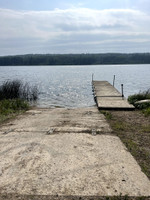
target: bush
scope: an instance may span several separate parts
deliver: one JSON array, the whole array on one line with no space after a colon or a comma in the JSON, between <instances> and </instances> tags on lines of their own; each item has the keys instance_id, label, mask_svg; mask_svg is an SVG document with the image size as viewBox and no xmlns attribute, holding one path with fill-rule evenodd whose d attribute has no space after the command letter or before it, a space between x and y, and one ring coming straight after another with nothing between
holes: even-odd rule
<instances>
[{"instance_id":1,"label":"bush","mask_svg":"<svg viewBox=\"0 0 150 200\"><path fill-rule=\"evenodd\" d=\"M7 81L3 83L0 87L0 100L7 99L20 99L30 101L36 101L38 98L38 91L37 87L33 86L35 87L28 86L30 85L28 83L24 84L19 80L15 80L13 81Z\"/></svg>"},{"instance_id":2,"label":"bush","mask_svg":"<svg viewBox=\"0 0 150 200\"><path fill-rule=\"evenodd\" d=\"M150 99L150 89L146 90L148 91L140 92L142 93L132 95L128 97L128 99L129 103L134 105L136 108L140 109L144 109L150 106L150 103L148 103L136 104L136 102L141 100Z\"/></svg>"},{"instance_id":3,"label":"bush","mask_svg":"<svg viewBox=\"0 0 150 200\"><path fill-rule=\"evenodd\" d=\"M142 103L135 103L134 105L136 108L141 110L146 109L150 107L150 102L146 102Z\"/></svg>"}]
</instances>

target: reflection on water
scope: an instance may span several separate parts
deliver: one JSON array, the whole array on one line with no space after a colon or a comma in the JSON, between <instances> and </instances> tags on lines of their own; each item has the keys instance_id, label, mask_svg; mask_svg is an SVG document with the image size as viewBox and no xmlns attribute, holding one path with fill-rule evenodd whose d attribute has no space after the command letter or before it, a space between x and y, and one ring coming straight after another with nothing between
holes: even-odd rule
<instances>
[{"instance_id":1,"label":"reflection on water","mask_svg":"<svg viewBox=\"0 0 150 200\"><path fill-rule=\"evenodd\" d=\"M120 86L123 82L124 86L124 93L126 97L131 94L139 92L150 88L150 65L98 65L96 66L10 66L0 67L0 83L6 80L11 80L18 79L28 82L32 85L37 85L39 89L40 93L38 104L38 106L43 107L59 106L66 107L80 107L91 106L95 104L93 100L92 91L91 85L92 73L94 73L94 80L106 80L112 83L113 81L113 75L116 75L115 87L120 91L121 90Z\"/></svg>"}]
</instances>

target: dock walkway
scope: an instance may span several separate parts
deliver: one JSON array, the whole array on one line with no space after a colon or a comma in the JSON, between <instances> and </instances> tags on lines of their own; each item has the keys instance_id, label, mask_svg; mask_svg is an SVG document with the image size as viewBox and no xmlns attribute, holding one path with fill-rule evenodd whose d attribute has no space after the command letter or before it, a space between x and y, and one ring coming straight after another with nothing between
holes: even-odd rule
<instances>
[{"instance_id":1,"label":"dock walkway","mask_svg":"<svg viewBox=\"0 0 150 200\"><path fill-rule=\"evenodd\" d=\"M105 109L109 110L113 109L122 110L134 110L134 106L129 104L125 97L114 87L108 82L106 81L92 81L92 84L94 96L96 102L99 109Z\"/></svg>"}]
</instances>

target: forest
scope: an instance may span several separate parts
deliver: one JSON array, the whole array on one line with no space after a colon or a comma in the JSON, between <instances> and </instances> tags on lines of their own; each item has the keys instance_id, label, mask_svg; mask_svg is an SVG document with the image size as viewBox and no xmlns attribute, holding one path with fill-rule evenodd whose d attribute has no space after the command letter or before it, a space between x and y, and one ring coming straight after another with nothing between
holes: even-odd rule
<instances>
[{"instance_id":1,"label":"forest","mask_svg":"<svg viewBox=\"0 0 150 200\"><path fill-rule=\"evenodd\" d=\"M33 65L97 65L122 64L150 64L150 53L134 53L130 54L112 53L106 53L104 54L30 54L24 55L4 56L0 56L0 66L14 66Z\"/></svg>"}]
</instances>

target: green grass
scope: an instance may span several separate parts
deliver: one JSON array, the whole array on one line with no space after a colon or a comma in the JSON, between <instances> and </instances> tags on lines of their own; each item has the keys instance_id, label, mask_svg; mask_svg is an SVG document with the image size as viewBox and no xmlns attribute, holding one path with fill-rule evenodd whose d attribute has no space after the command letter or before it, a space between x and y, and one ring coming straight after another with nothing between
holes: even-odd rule
<instances>
[{"instance_id":1,"label":"green grass","mask_svg":"<svg viewBox=\"0 0 150 200\"><path fill-rule=\"evenodd\" d=\"M147 126L142 126L141 129L143 133L150 133L150 125L145 125Z\"/></svg>"},{"instance_id":2,"label":"green grass","mask_svg":"<svg viewBox=\"0 0 150 200\"><path fill-rule=\"evenodd\" d=\"M23 112L29 109L29 105L28 102L25 101L20 99L11 99L13 100L7 99L7 100L5 99L3 100L1 100L0 103L0 123L1 123L6 120L12 118L18 114Z\"/></svg>"},{"instance_id":3,"label":"green grass","mask_svg":"<svg viewBox=\"0 0 150 200\"><path fill-rule=\"evenodd\" d=\"M38 98L38 94L39 94L38 90L36 86L31 86L27 83L23 83L22 81L18 80L14 80L12 81L7 81L3 83L0 87L0 122L2 122L15 116L20 113L24 112L25 111L29 108L29 103L35 102Z\"/></svg>"},{"instance_id":4,"label":"green grass","mask_svg":"<svg viewBox=\"0 0 150 200\"><path fill-rule=\"evenodd\" d=\"M108 120L112 119L112 114L110 112L106 111L100 111L100 113L104 114L107 120Z\"/></svg>"},{"instance_id":5,"label":"green grass","mask_svg":"<svg viewBox=\"0 0 150 200\"><path fill-rule=\"evenodd\" d=\"M143 110L142 111L145 117L146 117L150 116L150 107L147 108Z\"/></svg>"},{"instance_id":6,"label":"green grass","mask_svg":"<svg viewBox=\"0 0 150 200\"><path fill-rule=\"evenodd\" d=\"M115 122L113 125L113 129L116 130L121 131L125 131L127 127L127 125L123 122L117 121L119 122Z\"/></svg>"}]
</instances>

